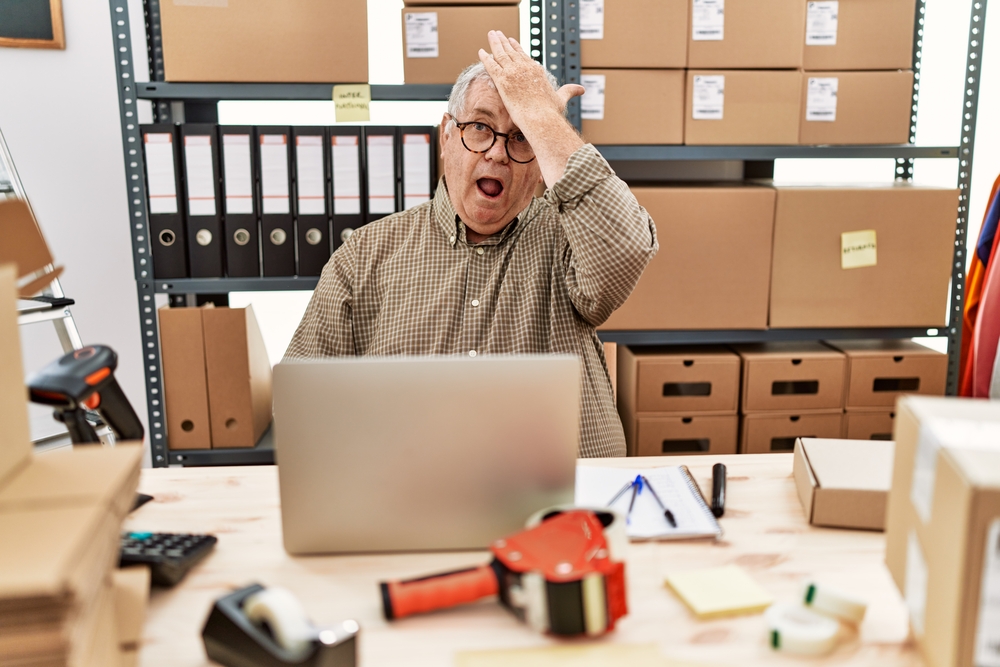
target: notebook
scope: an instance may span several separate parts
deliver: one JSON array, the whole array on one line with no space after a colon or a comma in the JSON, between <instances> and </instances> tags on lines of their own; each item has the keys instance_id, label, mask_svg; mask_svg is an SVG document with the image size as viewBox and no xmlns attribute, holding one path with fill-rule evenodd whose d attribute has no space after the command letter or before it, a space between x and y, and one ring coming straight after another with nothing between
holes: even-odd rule
<instances>
[{"instance_id":1,"label":"notebook","mask_svg":"<svg viewBox=\"0 0 1000 667\"><path fill-rule=\"evenodd\" d=\"M653 494L643 485L641 492L637 492L631 513L629 507L632 496L631 490L621 495L610 507L627 515L626 534L633 540L657 540L711 538L721 537L722 530L705 501L695 481L686 466L675 466L645 469L637 469L580 465L576 470L575 505L582 507L606 507L615 495L638 474L644 475L655 493L673 515L677 525L673 527L668 523L660 506Z\"/></svg>"}]
</instances>

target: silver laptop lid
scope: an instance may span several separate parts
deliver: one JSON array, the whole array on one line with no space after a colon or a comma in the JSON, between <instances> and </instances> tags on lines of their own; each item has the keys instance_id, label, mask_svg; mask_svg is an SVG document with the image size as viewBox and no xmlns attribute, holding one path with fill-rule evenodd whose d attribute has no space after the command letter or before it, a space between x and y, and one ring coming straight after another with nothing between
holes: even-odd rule
<instances>
[{"instance_id":1,"label":"silver laptop lid","mask_svg":"<svg viewBox=\"0 0 1000 667\"><path fill-rule=\"evenodd\" d=\"M493 540L520 529L529 515L546 506L572 502L579 434L580 366L575 356L532 356L351 358L282 362L274 370L274 423L285 549L294 554L341 552L484 548Z\"/></svg>"}]
</instances>

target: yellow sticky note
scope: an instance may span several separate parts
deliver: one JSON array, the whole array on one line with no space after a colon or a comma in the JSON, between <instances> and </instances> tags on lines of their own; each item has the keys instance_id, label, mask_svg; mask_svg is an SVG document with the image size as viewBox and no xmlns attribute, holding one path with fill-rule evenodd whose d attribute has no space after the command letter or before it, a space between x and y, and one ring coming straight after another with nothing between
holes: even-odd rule
<instances>
[{"instance_id":1,"label":"yellow sticky note","mask_svg":"<svg viewBox=\"0 0 1000 667\"><path fill-rule=\"evenodd\" d=\"M655 645L638 645L604 643L580 645L555 645L537 648L519 649L502 649L482 651L468 651L455 654L455 667L508 667L513 664L522 667L606 667L610 665L626 665L630 667L682 667L689 663L678 663L664 657Z\"/></svg>"},{"instance_id":2,"label":"yellow sticky note","mask_svg":"<svg viewBox=\"0 0 1000 667\"><path fill-rule=\"evenodd\" d=\"M349 122L370 121L370 113L371 91L369 84L348 84L344 85L334 85L333 90L333 100L335 104L336 116L336 122Z\"/></svg>"},{"instance_id":3,"label":"yellow sticky note","mask_svg":"<svg viewBox=\"0 0 1000 667\"><path fill-rule=\"evenodd\" d=\"M842 269L850 269L877 265L877 242L875 230L862 230L864 231L846 232L841 234L842 247L841 252L841 261Z\"/></svg>"},{"instance_id":4,"label":"yellow sticky note","mask_svg":"<svg viewBox=\"0 0 1000 667\"><path fill-rule=\"evenodd\" d=\"M773 598L762 588L741 568L733 565L722 567L682 572L670 575L666 580L666 584L688 607L699 619L703 619L732 615L756 613L764 610L773 603Z\"/></svg>"}]
</instances>

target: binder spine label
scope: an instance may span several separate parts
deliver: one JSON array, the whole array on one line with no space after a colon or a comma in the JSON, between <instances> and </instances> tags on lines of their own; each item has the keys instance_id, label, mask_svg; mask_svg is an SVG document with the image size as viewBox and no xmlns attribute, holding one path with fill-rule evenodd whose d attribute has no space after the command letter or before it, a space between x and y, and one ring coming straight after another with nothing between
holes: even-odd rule
<instances>
[{"instance_id":1,"label":"binder spine label","mask_svg":"<svg viewBox=\"0 0 1000 667\"><path fill-rule=\"evenodd\" d=\"M369 190L368 197L369 201L368 212L372 214L390 214L395 212L395 172L394 137L386 135L369 135L367 139L368 179Z\"/></svg>"},{"instance_id":2,"label":"binder spine label","mask_svg":"<svg viewBox=\"0 0 1000 667\"><path fill-rule=\"evenodd\" d=\"M144 138L145 148L145 158L147 174L149 209L149 214L174 214L178 213L175 171L173 139L171 133L147 133Z\"/></svg>"},{"instance_id":3,"label":"binder spine label","mask_svg":"<svg viewBox=\"0 0 1000 667\"><path fill-rule=\"evenodd\" d=\"M298 214L303 215L322 215L326 214L325 199L325 180L323 154L323 138L319 136L311 136L305 135L296 137L297 186Z\"/></svg>"},{"instance_id":4,"label":"binder spine label","mask_svg":"<svg viewBox=\"0 0 1000 667\"><path fill-rule=\"evenodd\" d=\"M333 183L333 214L338 215L361 214L361 183L358 136L335 135L331 138Z\"/></svg>"},{"instance_id":5,"label":"binder spine label","mask_svg":"<svg viewBox=\"0 0 1000 667\"><path fill-rule=\"evenodd\" d=\"M290 214L290 200L288 176L288 155L287 136L283 134L265 134L260 136L262 214Z\"/></svg>"},{"instance_id":6,"label":"binder spine label","mask_svg":"<svg viewBox=\"0 0 1000 667\"><path fill-rule=\"evenodd\" d=\"M250 146L250 136L246 134L225 134L222 139L223 157L225 180L225 206L227 214L253 214L253 185Z\"/></svg>"},{"instance_id":7,"label":"binder spine label","mask_svg":"<svg viewBox=\"0 0 1000 667\"><path fill-rule=\"evenodd\" d=\"M184 147L187 187L188 211L190 216L212 216L216 215L215 182L211 139L210 135L190 135L184 137Z\"/></svg>"},{"instance_id":8,"label":"binder spine label","mask_svg":"<svg viewBox=\"0 0 1000 667\"><path fill-rule=\"evenodd\" d=\"M431 163L430 134L403 134L403 155L404 171L403 178L404 210L430 200L431 184Z\"/></svg>"}]
</instances>

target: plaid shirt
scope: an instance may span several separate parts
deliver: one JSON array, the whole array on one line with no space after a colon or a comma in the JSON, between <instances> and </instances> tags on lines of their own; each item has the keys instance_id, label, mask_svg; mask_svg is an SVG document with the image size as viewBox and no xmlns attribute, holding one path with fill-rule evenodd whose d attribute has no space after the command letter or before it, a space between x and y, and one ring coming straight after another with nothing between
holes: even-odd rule
<instances>
[{"instance_id":1,"label":"plaid shirt","mask_svg":"<svg viewBox=\"0 0 1000 667\"><path fill-rule=\"evenodd\" d=\"M582 387L580 457L624 456L626 451L621 423L616 410L602 345L594 329L625 301L658 248L653 221L595 148L588 144L571 155L562 178L540 199L536 198L506 229L478 244L470 244L445 187L439 187L433 200L359 228L333 255L325 267L309 305L287 351L286 359L358 355L463 355L531 353L568 353L580 358Z\"/></svg>"}]
</instances>

